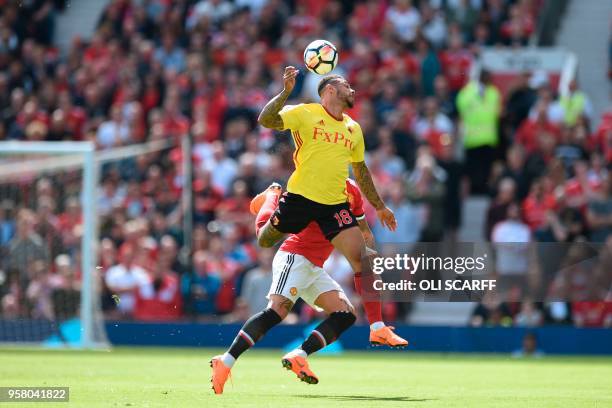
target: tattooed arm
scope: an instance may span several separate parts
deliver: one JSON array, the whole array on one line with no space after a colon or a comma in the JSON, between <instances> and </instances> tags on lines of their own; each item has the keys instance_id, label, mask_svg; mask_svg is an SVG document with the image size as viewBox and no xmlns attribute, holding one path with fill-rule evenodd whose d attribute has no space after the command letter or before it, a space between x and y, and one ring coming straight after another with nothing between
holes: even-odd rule
<instances>
[{"instance_id":1,"label":"tattooed arm","mask_svg":"<svg viewBox=\"0 0 612 408\"><path fill-rule=\"evenodd\" d=\"M366 165L364 161L360 162L353 162L352 167L355 179L362 193L367 199L375 208L377 211L385 207L385 205L383 201L380 197L375 187L371 176L369 170Z\"/></svg>"},{"instance_id":2,"label":"tattooed arm","mask_svg":"<svg viewBox=\"0 0 612 408\"><path fill-rule=\"evenodd\" d=\"M393 213L384 203L377 191L369 171L364 161L359 162L353 162L352 166L355 179L362 193L375 208L379 219L381 221L382 225L393 231L396 229L396 221Z\"/></svg>"},{"instance_id":3,"label":"tattooed arm","mask_svg":"<svg viewBox=\"0 0 612 408\"><path fill-rule=\"evenodd\" d=\"M284 89L284 90L273 98L265 105L260 114L258 118L258 123L267 128L278 130L283 130L284 128L283 121L279 113L286 101L288 97L291 92Z\"/></svg>"},{"instance_id":4,"label":"tattooed arm","mask_svg":"<svg viewBox=\"0 0 612 408\"><path fill-rule=\"evenodd\" d=\"M296 68L289 66L285 68L283 79L284 87L283 91L270 100L263 108L258 118L258 123L267 128L279 130L283 130L285 128L281 117L279 113L292 91L295 85L296 79L295 79L299 72Z\"/></svg>"}]
</instances>

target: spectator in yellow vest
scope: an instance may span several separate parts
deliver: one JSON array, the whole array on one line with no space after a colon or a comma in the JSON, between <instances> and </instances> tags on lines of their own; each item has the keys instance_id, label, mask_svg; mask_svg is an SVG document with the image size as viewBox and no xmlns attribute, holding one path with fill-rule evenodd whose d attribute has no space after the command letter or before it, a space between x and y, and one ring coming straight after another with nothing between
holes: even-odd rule
<instances>
[{"instance_id":1,"label":"spectator in yellow vest","mask_svg":"<svg viewBox=\"0 0 612 408\"><path fill-rule=\"evenodd\" d=\"M593 114L592 106L586 94L578 89L577 81L574 78L569 85L569 92L560 98L560 104L564 111L564 124L568 126L574 126L577 122L579 117L584 116L591 122Z\"/></svg>"},{"instance_id":2,"label":"spectator in yellow vest","mask_svg":"<svg viewBox=\"0 0 612 408\"><path fill-rule=\"evenodd\" d=\"M483 70L480 75L479 80L469 82L459 93L457 97L457 108L461 119L463 134L463 141L466 154L466 173L470 179L472 192L480 195L487 191L486 185L499 141L498 128L498 122L500 114L501 100L500 92L491 82L490 72Z\"/></svg>"}]
</instances>

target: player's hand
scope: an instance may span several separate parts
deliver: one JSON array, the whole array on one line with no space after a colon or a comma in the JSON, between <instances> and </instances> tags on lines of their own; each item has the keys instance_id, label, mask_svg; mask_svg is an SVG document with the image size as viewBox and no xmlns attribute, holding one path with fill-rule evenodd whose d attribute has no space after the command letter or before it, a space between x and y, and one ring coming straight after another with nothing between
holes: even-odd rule
<instances>
[{"instance_id":1,"label":"player's hand","mask_svg":"<svg viewBox=\"0 0 612 408\"><path fill-rule=\"evenodd\" d=\"M397 222L393 212L387 207L377 210L377 215L382 225L391 231L395 231L397 226Z\"/></svg>"},{"instance_id":2,"label":"player's hand","mask_svg":"<svg viewBox=\"0 0 612 408\"><path fill-rule=\"evenodd\" d=\"M294 87L296 82L296 78L299 73L298 69L292 66L287 66L284 72L283 79L284 91L288 92L292 91Z\"/></svg>"}]
</instances>

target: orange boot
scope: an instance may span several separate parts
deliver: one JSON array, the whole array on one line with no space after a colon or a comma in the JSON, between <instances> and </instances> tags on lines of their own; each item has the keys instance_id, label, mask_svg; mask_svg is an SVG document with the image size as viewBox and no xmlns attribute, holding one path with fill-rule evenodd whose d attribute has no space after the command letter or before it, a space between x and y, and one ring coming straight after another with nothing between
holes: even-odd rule
<instances>
[{"instance_id":1,"label":"orange boot","mask_svg":"<svg viewBox=\"0 0 612 408\"><path fill-rule=\"evenodd\" d=\"M375 346L386 345L393 348L402 348L408 346L408 341L402 338L393 332L394 327L390 326L385 326L377 330L371 330L369 340L371 345Z\"/></svg>"},{"instance_id":2,"label":"orange boot","mask_svg":"<svg viewBox=\"0 0 612 408\"><path fill-rule=\"evenodd\" d=\"M282 363L283 367L294 372L300 380L309 384L318 384L318 379L314 373L310 370L306 358L302 357L298 355L291 351L282 358Z\"/></svg>"},{"instance_id":3,"label":"orange boot","mask_svg":"<svg viewBox=\"0 0 612 408\"><path fill-rule=\"evenodd\" d=\"M231 377L231 369L225 365L221 359L221 354L212 358L210 362L210 366L212 367L212 375L211 380L212 384L212 388L216 394L223 394L224 385L229 377Z\"/></svg>"}]
</instances>

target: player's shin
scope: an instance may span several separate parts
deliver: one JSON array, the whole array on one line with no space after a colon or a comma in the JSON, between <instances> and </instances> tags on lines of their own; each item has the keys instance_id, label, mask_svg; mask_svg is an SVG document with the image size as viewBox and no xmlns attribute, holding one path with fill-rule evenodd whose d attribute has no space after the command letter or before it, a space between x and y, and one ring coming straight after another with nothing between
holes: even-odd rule
<instances>
[{"instance_id":1,"label":"player's shin","mask_svg":"<svg viewBox=\"0 0 612 408\"><path fill-rule=\"evenodd\" d=\"M229 349L222 355L222 360L225 365L231 368L238 357L245 351L251 347L264 336L267 331L282 321L282 317L275 311L269 308L257 314L252 316L244 325L235 338Z\"/></svg>"},{"instance_id":2,"label":"player's shin","mask_svg":"<svg viewBox=\"0 0 612 408\"><path fill-rule=\"evenodd\" d=\"M325 320L315 328L301 346L300 348L307 356L321 349L335 341L340 335L352 325L353 325L356 319L355 315L349 311L338 311L330 314L326 320Z\"/></svg>"},{"instance_id":3,"label":"player's shin","mask_svg":"<svg viewBox=\"0 0 612 408\"><path fill-rule=\"evenodd\" d=\"M382 308L378 293L373 288L371 284L373 281L372 274L368 274L365 279L362 274L355 274L354 279L354 283L356 291L362 298L362 302L366 316L372 330L377 330L385 326L382 317ZM367 285L367 293L364 297L364 292L362 288L364 284Z\"/></svg>"},{"instance_id":4,"label":"player's shin","mask_svg":"<svg viewBox=\"0 0 612 408\"><path fill-rule=\"evenodd\" d=\"M408 345L407 341L395 333L393 326L386 326L382 319L382 309L380 299L380 295L378 291L374 289L374 281L377 277L371 271L366 269L364 274L355 274L354 281L357 293L361 296L364 307L370 326L370 334L369 339L371 344L376 346L380 345L384 345L395 348L398 347L402 348ZM365 268L369 267L366 262Z\"/></svg>"}]
</instances>

